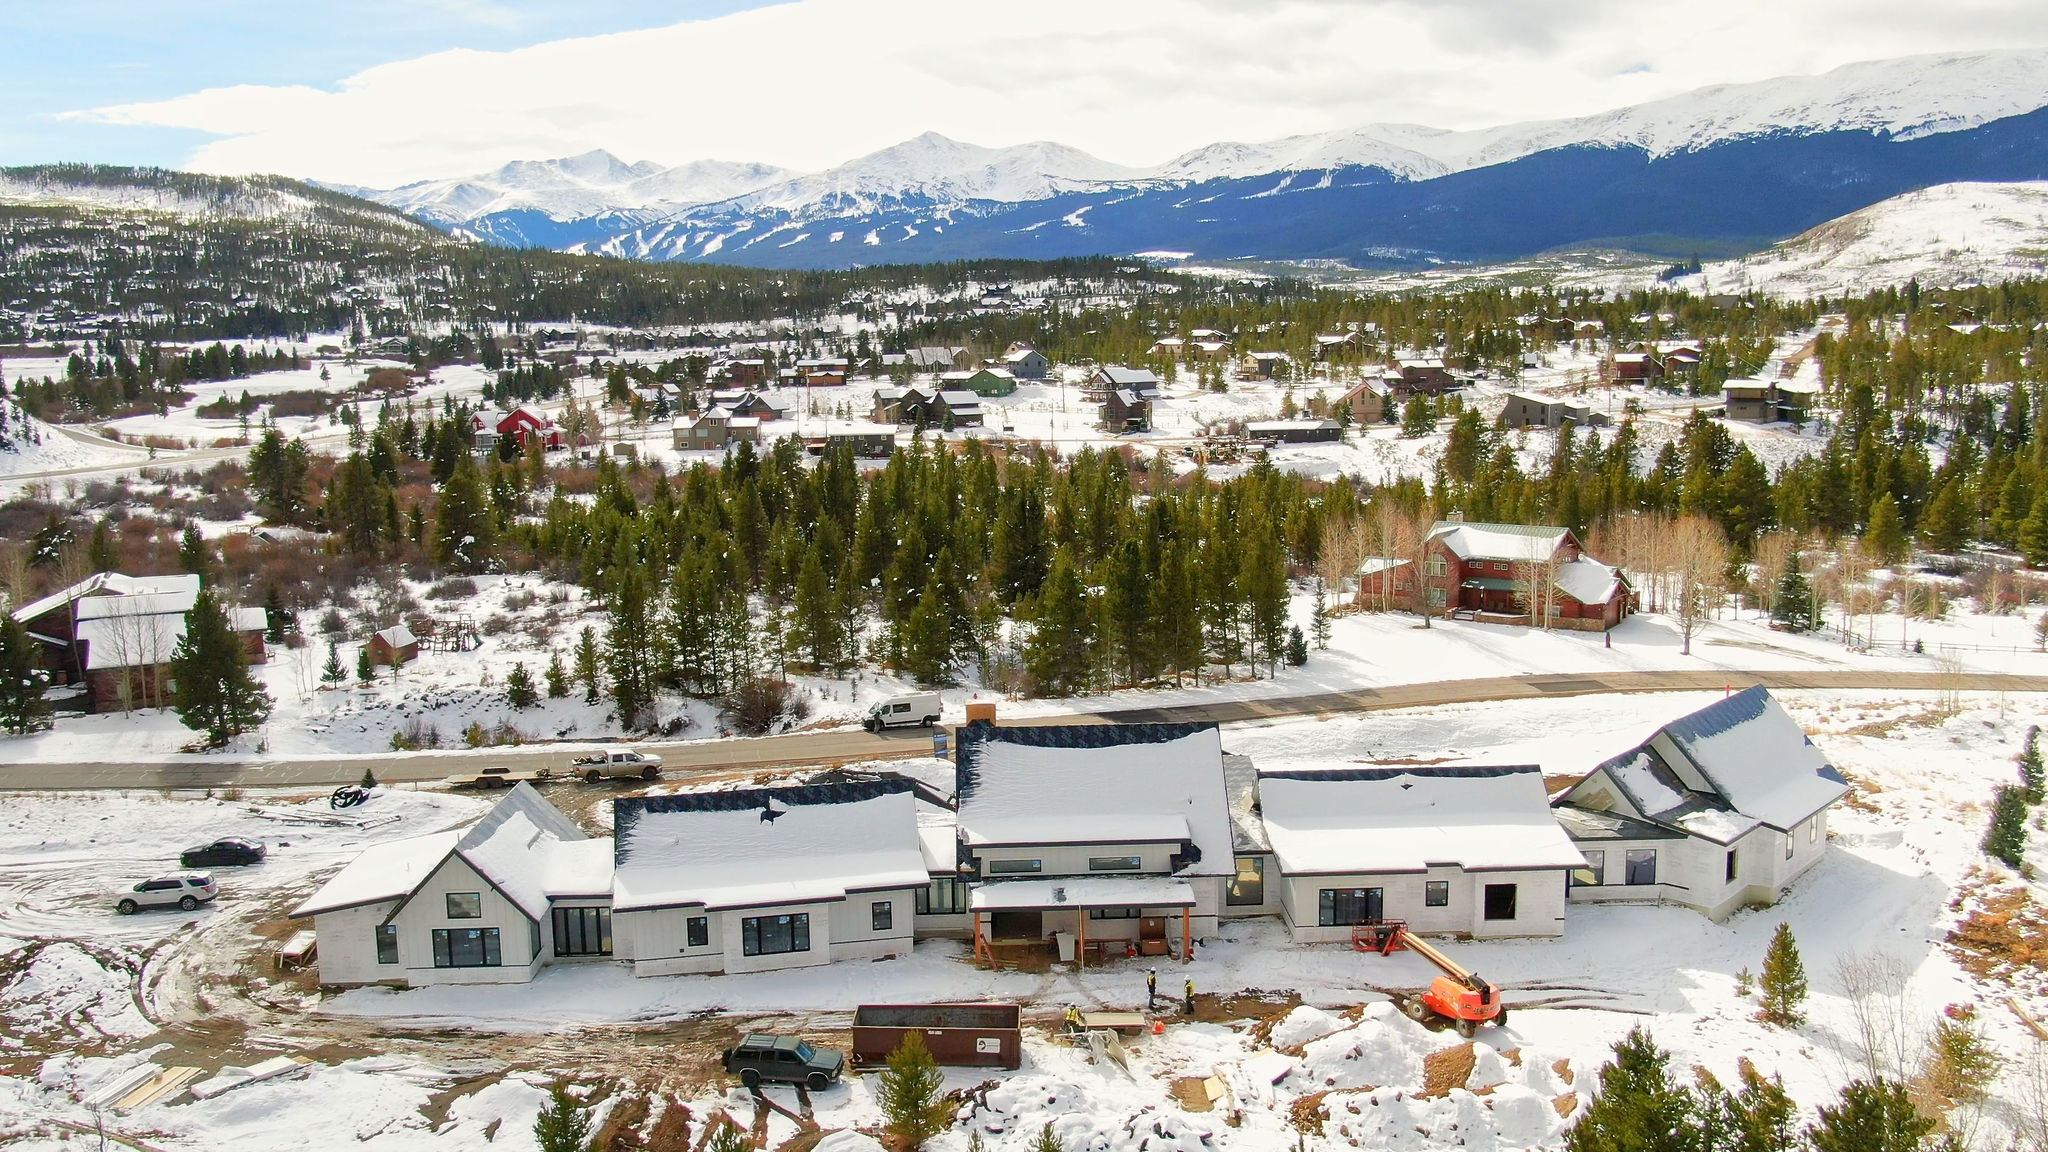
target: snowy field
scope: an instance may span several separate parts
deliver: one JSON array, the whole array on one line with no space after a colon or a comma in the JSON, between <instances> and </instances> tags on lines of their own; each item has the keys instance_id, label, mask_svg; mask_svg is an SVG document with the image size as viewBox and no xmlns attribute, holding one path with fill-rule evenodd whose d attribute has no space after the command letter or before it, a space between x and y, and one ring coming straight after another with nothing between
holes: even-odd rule
<instances>
[{"instance_id":1,"label":"snowy field","mask_svg":"<svg viewBox=\"0 0 2048 1152\"><path fill-rule=\"evenodd\" d=\"M2039 1017L2048 1007L2042 970L2022 962L1975 976L1946 936L1993 884L2016 884L1977 852L1990 787L2010 779L2020 734L2043 719L2040 703L1970 697L1956 716L1937 714L1930 696L1806 692L1784 699L1858 791L1833 813L1829 855L1781 905L1714 924L1682 908L1574 905L1562 940L1453 944L1457 958L1507 990L1510 1027L1482 1032L1470 1050L1453 1033L1426 1031L1391 1010L1385 991L1424 984L1432 972L1409 953L1385 959L1335 946L1292 946L1273 920L1229 922L1187 971L1203 998L1194 1023L1168 1011L1166 1032L1134 1041L1130 1076L1056 1042L1049 1029L1064 1006L1142 1007L1144 966L1134 961L1038 973L979 971L953 942L927 942L905 959L733 977L634 978L609 964L548 968L532 986L365 989L328 996L268 965L283 911L364 843L448 826L479 813L483 803L426 790L385 791L358 812L375 827L296 825L292 798L146 794L14 796L0 814L0 1135L32 1150L97 1146L56 1133L54 1120L91 1128L96 1117L74 1098L143 1060L201 1068L201 1079L284 1052L310 1059L304 1071L200 1101L179 1095L103 1122L163 1149L523 1148L545 1085L559 1074L619 1108L640 1093L701 1118L723 1107L745 1126L755 1113L706 1063L719 1039L744 1026L789 1029L843 1047L849 1010L867 1001L1004 998L1027 1005L1027 1064L1017 1073L950 1072L955 1087L995 1082L972 1117L991 1149L1018 1147L1049 1121L1073 1149L1292 1149L1297 1101L1316 1096L1327 1119L1318 1147L1509 1149L1555 1147L1612 1041L1638 1022L1649 1026L1682 1075L1696 1064L1731 1082L1741 1058L1777 1075L1808 1109L1862 1070L1837 964L1844 957L1888 956L1906 976L1903 1001L1916 1029L1953 1004L1966 1006L2007 1063L1991 1104L1964 1121L1992 1148L2035 1045L2005 996ZM1584 771L1587 748L1610 745L1717 697L1704 693L1516 702L1274 723L1225 730L1225 747L1270 768L1421 755L1542 763L1548 774ZM170 864L177 848L229 833L264 837L273 854L257 869L220 869L224 898L209 910L118 918L107 907L119 885ZM1737 987L1782 919L1796 931L1814 989L1809 1024L1791 1032L1764 1028ZM815 1123L828 1131L878 1122L869 1078L812 1097ZM1229 1087L1217 1112L1185 1111L1174 1081L1216 1075ZM776 1115L765 1132L772 1147L800 1134L796 1123ZM933 1147L961 1152L967 1131L956 1127ZM875 1152L850 1134L832 1139L841 1152Z\"/></svg>"}]
</instances>

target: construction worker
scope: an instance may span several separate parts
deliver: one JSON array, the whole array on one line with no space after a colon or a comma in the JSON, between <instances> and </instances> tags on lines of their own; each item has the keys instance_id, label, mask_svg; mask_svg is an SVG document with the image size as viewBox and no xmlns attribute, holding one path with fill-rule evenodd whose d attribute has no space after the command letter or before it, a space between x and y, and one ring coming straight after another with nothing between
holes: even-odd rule
<instances>
[{"instance_id":1,"label":"construction worker","mask_svg":"<svg viewBox=\"0 0 2048 1152\"><path fill-rule=\"evenodd\" d=\"M1068 1031L1075 1033L1083 1031L1081 1016L1077 1007L1069 1006L1066 1010L1065 1020Z\"/></svg>"},{"instance_id":2,"label":"construction worker","mask_svg":"<svg viewBox=\"0 0 2048 1152\"><path fill-rule=\"evenodd\" d=\"M1195 1012L1195 987L1191 977L1185 981L1184 990L1184 1013L1192 1018Z\"/></svg>"},{"instance_id":3,"label":"construction worker","mask_svg":"<svg viewBox=\"0 0 2048 1152\"><path fill-rule=\"evenodd\" d=\"M1148 969L1146 984L1148 997L1147 1006L1148 1011L1155 1010L1158 988L1157 974L1156 969Z\"/></svg>"}]
</instances>

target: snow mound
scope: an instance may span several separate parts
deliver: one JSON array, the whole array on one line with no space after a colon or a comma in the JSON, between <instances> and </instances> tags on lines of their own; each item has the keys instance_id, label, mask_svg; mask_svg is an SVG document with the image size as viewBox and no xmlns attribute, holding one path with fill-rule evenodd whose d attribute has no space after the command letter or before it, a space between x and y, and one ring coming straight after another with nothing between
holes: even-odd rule
<instances>
[{"instance_id":1,"label":"snow mound","mask_svg":"<svg viewBox=\"0 0 2048 1152\"><path fill-rule=\"evenodd\" d=\"M826 1134L815 1146L816 1152L883 1152L883 1145L873 1137L853 1129L843 1129Z\"/></svg>"},{"instance_id":2,"label":"snow mound","mask_svg":"<svg viewBox=\"0 0 2048 1152\"><path fill-rule=\"evenodd\" d=\"M1275 1025L1271 1034L1271 1041L1276 1048L1296 1047L1351 1026L1351 1021L1314 1007L1303 1005L1292 1010Z\"/></svg>"},{"instance_id":3,"label":"snow mound","mask_svg":"<svg viewBox=\"0 0 2048 1152\"><path fill-rule=\"evenodd\" d=\"M118 956L104 961L75 943L62 941L35 948L0 992L0 1017L9 1020L10 1029L23 1036L74 1037L83 1044L106 1039L135 1039L157 1031L135 1000L131 974L121 967Z\"/></svg>"},{"instance_id":4,"label":"snow mound","mask_svg":"<svg viewBox=\"0 0 2048 1152\"><path fill-rule=\"evenodd\" d=\"M1425 1058L1433 1051L1460 1043L1455 1036L1440 1037L1400 1014L1390 1002L1370 1005L1358 1026L1327 1035L1306 1045L1295 1089L1305 1092L1397 1085L1418 1085L1422 1083Z\"/></svg>"}]
</instances>

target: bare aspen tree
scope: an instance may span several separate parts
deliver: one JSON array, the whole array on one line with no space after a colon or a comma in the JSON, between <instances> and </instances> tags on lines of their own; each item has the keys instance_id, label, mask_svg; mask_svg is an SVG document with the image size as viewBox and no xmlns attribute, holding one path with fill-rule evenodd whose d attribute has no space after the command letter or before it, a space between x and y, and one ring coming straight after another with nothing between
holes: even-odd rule
<instances>
[{"instance_id":1,"label":"bare aspen tree","mask_svg":"<svg viewBox=\"0 0 2048 1152\"><path fill-rule=\"evenodd\" d=\"M1799 550L1798 539L1791 533L1780 530L1765 533L1758 539L1752 552L1754 580L1756 591L1756 605L1765 617L1769 617L1775 608L1779 586Z\"/></svg>"},{"instance_id":2,"label":"bare aspen tree","mask_svg":"<svg viewBox=\"0 0 2048 1152\"><path fill-rule=\"evenodd\" d=\"M1408 560L1412 567L1415 605L1426 629L1431 626L1435 608L1430 601L1432 574L1429 568L1434 559L1428 546L1429 534L1429 522L1425 520L1407 520L1399 537L1402 547L1398 557ZM1449 607L1449 595L1446 591L1444 609Z\"/></svg>"},{"instance_id":3,"label":"bare aspen tree","mask_svg":"<svg viewBox=\"0 0 2048 1152\"><path fill-rule=\"evenodd\" d=\"M1912 974L1911 962L1891 952L1850 953L1840 956L1835 965L1835 977L1851 1007L1850 1052L1861 1066L1860 1074L1868 1077L1901 1080L1907 1076L1922 1045L1919 1027L1907 991Z\"/></svg>"},{"instance_id":4,"label":"bare aspen tree","mask_svg":"<svg viewBox=\"0 0 2048 1152\"><path fill-rule=\"evenodd\" d=\"M1670 568L1676 587L1672 611L1679 625L1682 655L1689 655L1693 635L1724 598L1728 548L1719 526L1705 517L1688 515L1674 522L1669 531L1668 551Z\"/></svg>"}]
</instances>

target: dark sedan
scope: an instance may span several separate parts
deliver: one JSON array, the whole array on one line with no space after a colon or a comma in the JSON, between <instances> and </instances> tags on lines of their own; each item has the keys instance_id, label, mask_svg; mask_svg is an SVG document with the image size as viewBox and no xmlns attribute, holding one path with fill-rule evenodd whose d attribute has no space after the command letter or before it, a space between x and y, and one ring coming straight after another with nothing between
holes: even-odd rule
<instances>
[{"instance_id":1,"label":"dark sedan","mask_svg":"<svg viewBox=\"0 0 2048 1152\"><path fill-rule=\"evenodd\" d=\"M206 845L185 850L180 856L181 867L189 868L253 865L259 863L266 857L266 846L261 842L238 838L227 838Z\"/></svg>"}]
</instances>

